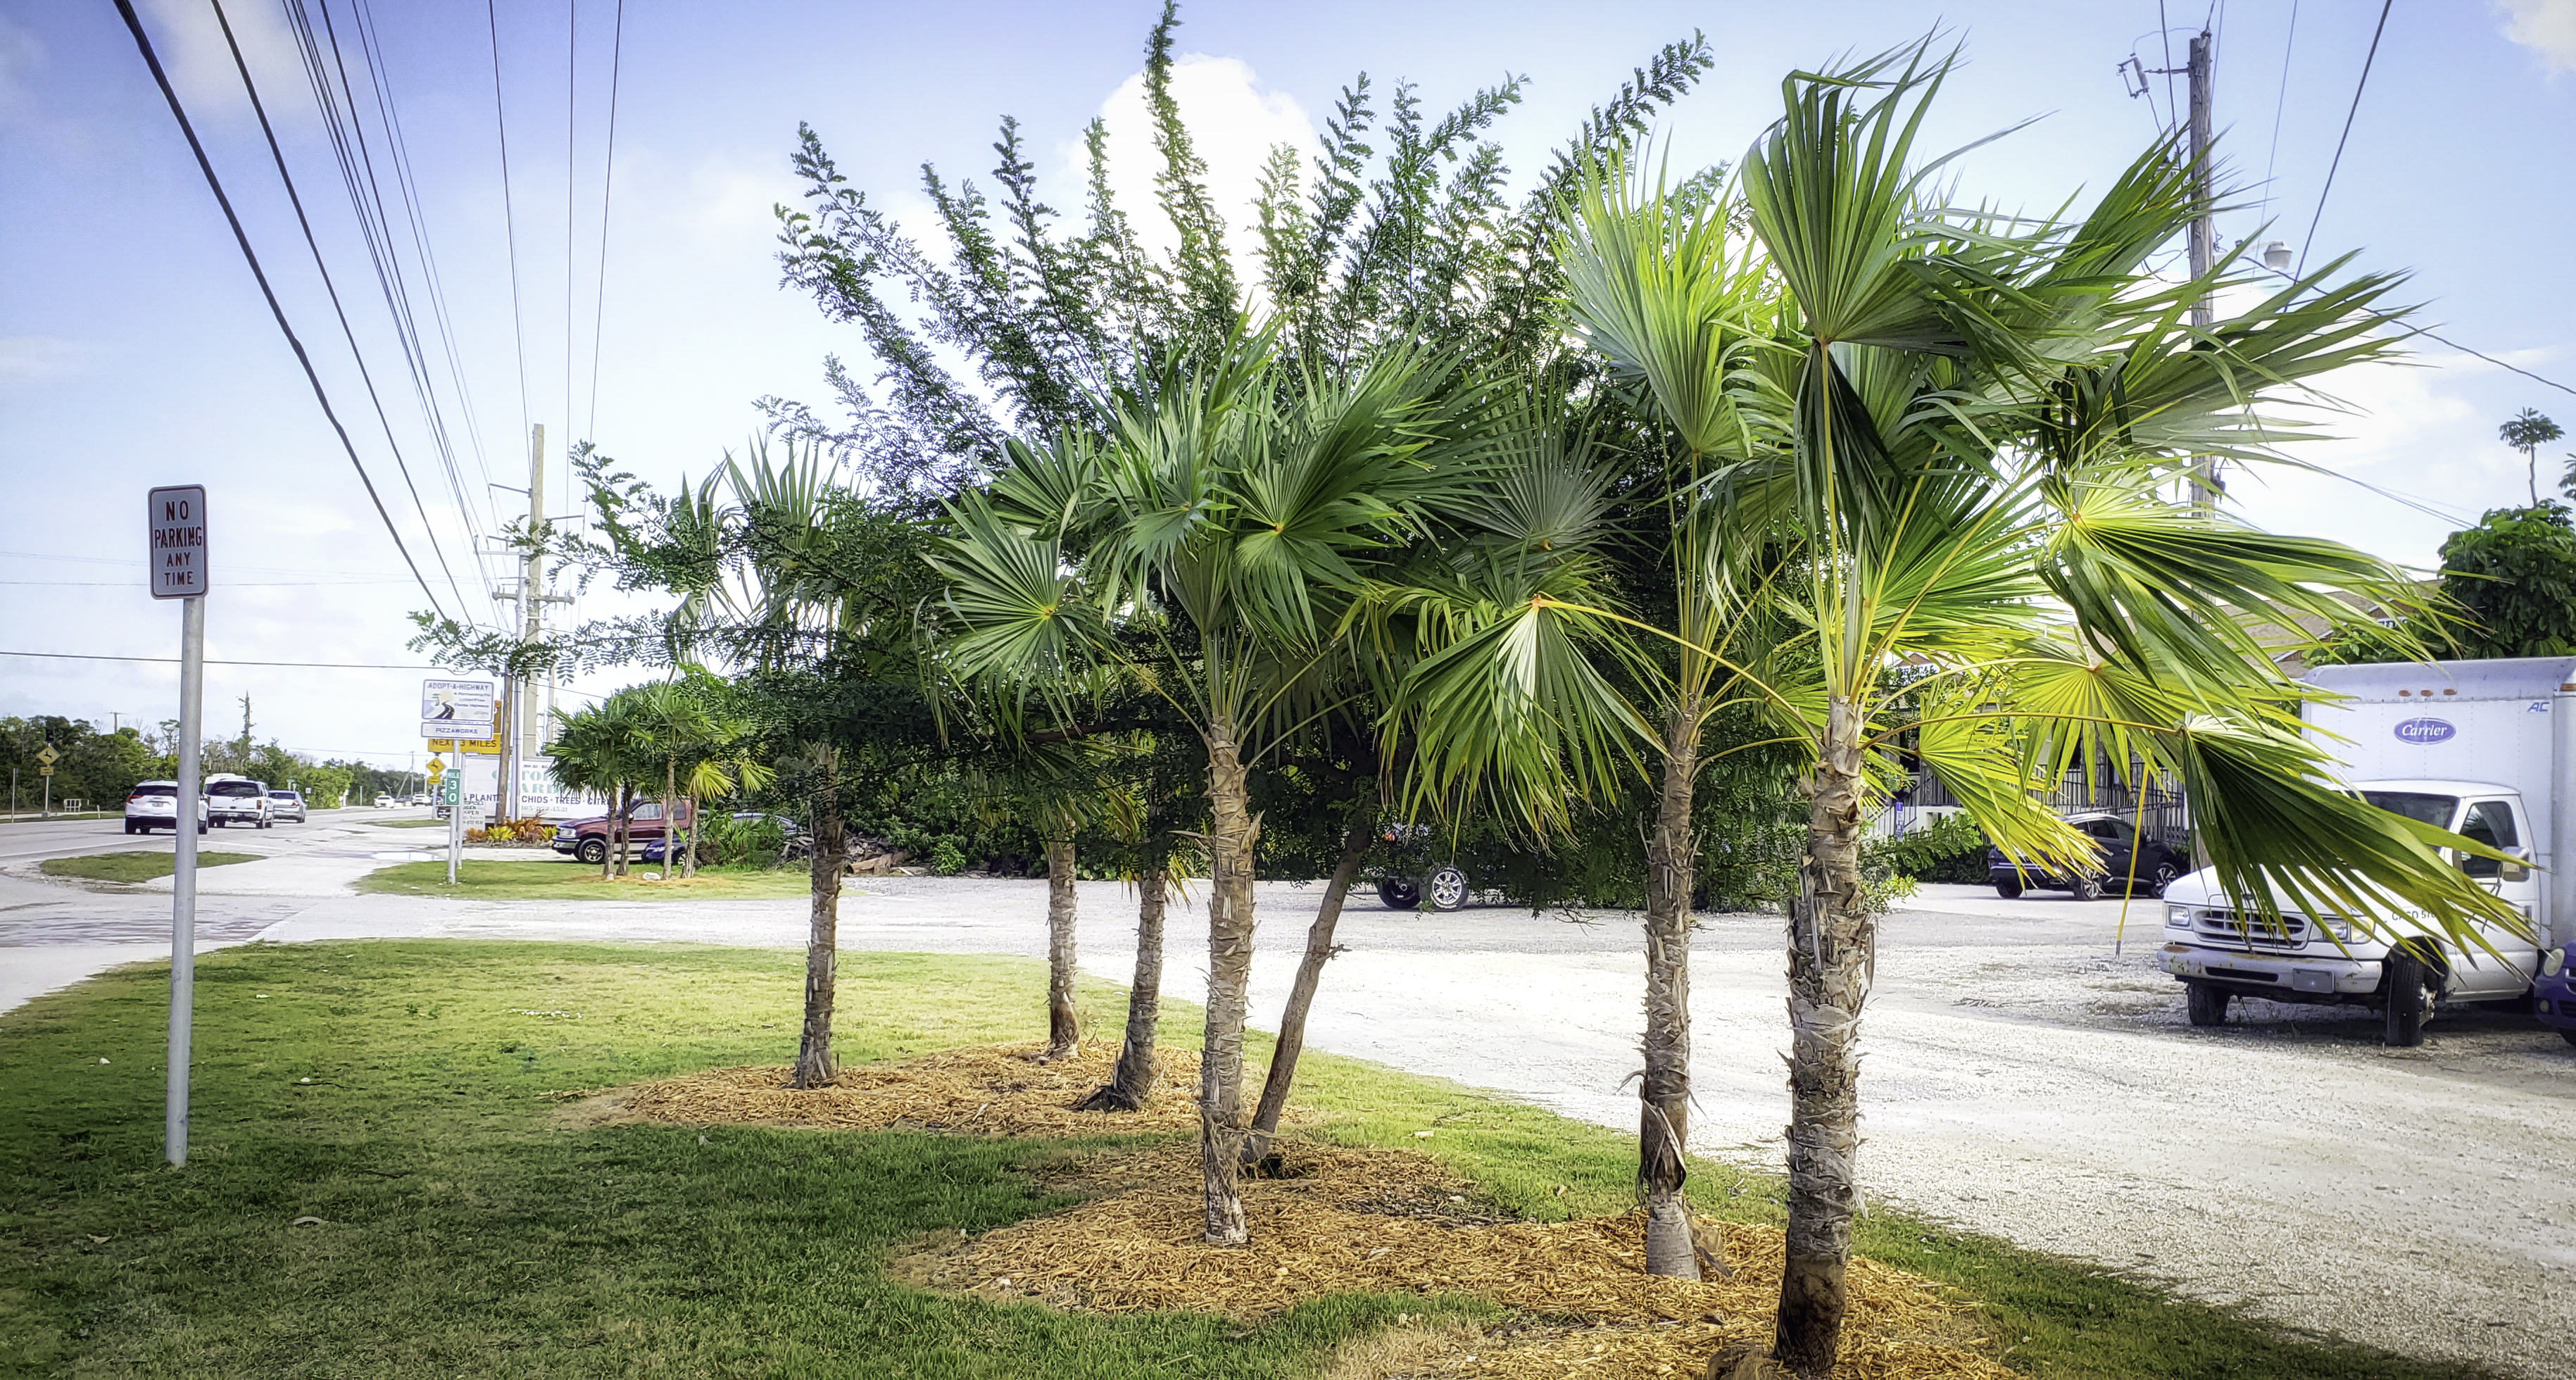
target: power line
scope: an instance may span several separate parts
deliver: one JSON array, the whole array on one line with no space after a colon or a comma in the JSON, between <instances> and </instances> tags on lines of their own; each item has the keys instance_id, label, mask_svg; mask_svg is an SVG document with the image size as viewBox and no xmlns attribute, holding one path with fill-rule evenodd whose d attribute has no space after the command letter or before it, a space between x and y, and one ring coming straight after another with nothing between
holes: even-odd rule
<instances>
[{"instance_id":1,"label":"power line","mask_svg":"<svg viewBox=\"0 0 2576 1380\"><path fill-rule=\"evenodd\" d=\"M2383 0L2383 7L2347 116L2324 186L2320 193L2310 229L2303 243L2296 267L2301 272L2333 183L2358 107L2367 83L2393 0Z\"/></svg>"},{"instance_id":2,"label":"power line","mask_svg":"<svg viewBox=\"0 0 2576 1380\"><path fill-rule=\"evenodd\" d=\"M176 120L253 273L276 322L305 373L316 398L341 443L385 527L430 604L441 618L447 617L410 555L335 410L300 339L295 335L231 203L133 7L132 0L114 1Z\"/></svg>"},{"instance_id":3,"label":"power line","mask_svg":"<svg viewBox=\"0 0 2576 1380\"><path fill-rule=\"evenodd\" d=\"M622 63L622 22L623 0L617 0L613 38L611 96L605 153L603 159L603 187L598 287L595 299L593 358L585 439L593 439L595 435L601 343L604 320L605 279L608 260L609 217L613 186L613 156Z\"/></svg>"},{"instance_id":4,"label":"power line","mask_svg":"<svg viewBox=\"0 0 2576 1380\"><path fill-rule=\"evenodd\" d=\"M2576 388L2539 375L2465 346L2460 345L2429 330L2417 332L2449 347L2563 392L2576 394Z\"/></svg>"},{"instance_id":5,"label":"power line","mask_svg":"<svg viewBox=\"0 0 2576 1380\"><path fill-rule=\"evenodd\" d=\"M575 349L575 295L577 151L577 74L578 0L568 0L567 79L566 253L564 352L564 424L568 437Z\"/></svg>"},{"instance_id":6,"label":"power line","mask_svg":"<svg viewBox=\"0 0 2576 1380\"><path fill-rule=\"evenodd\" d=\"M498 45L496 0L487 0L487 22L490 33L495 95L496 127L498 131L505 210L505 227L512 292L514 337L517 349L522 425L519 433L524 439L530 422L527 394L527 370L520 288L515 247L515 224L506 131L506 119Z\"/></svg>"},{"instance_id":7,"label":"power line","mask_svg":"<svg viewBox=\"0 0 2576 1380\"><path fill-rule=\"evenodd\" d=\"M323 663L298 661L233 660L206 658L202 664L211 665L244 666L306 669L352 669L418 671L432 671L450 669L442 666L407 664ZM57 659L138 663L176 664L180 658L89 654L75 654L0 650L0 656L45 659ZM117 0L121 11L130 9L130 0Z\"/></svg>"},{"instance_id":8,"label":"power line","mask_svg":"<svg viewBox=\"0 0 2576 1380\"><path fill-rule=\"evenodd\" d=\"M2276 99L2275 121L2271 135L2264 182L2263 213L2268 214L2268 204L2273 192L2279 138L2286 105L2286 89L2295 43L2296 24L2298 15L2298 0L2292 2Z\"/></svg>"},{"instance_id":9,"label":"power line","mask_svg":"<svg viewBox=\"0 0 2576 1380\"><path fill-rule=\"evenodd\" d=\"M433 552L462 608L468 603L454 577L391 428L389 420L309 222L300 197L220 0L209 0L258 121L323 284L393 456L432 545Z\"/></svg>"}]
</instances>

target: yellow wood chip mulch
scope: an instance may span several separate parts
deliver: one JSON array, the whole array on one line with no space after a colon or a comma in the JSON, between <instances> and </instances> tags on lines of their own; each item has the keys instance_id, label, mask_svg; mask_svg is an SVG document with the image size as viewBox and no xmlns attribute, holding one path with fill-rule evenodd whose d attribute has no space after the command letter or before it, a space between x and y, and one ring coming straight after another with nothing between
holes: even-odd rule
<instances>
[{"instance_id":1,"label":"yellow wood chip mulch","mask_svg":"<svg viewBox=\"0 0 2576 1380\"><path fill-rule=\"evenodd\" d=\"M844 1067L828 1088L789 1090L787 1065L716 1069L638 1086L625 1094L624 1112L646 1120L694 1124L769 1124L872 1130L899 1128L977 1134L1056 1137L1195 1130L1200 1122L1195 1099L1200 1070L1195 1050L1157 1049L1158 1078L1142 1111L1119 1113L1077 1111L1077 1104L1111 1079L1120 1049L1117 1042L1093 1042L1069 1058L1041 1062L1042 1044L972 1047L939 1051L898 1062Z\"/></svg>"},{"instance_id":2,"label":"yellow wood chip mulch","mask_svg":"<svg viewBox=\"0 0 2576 1380\"><path fill-rule=\"evenodd\" d=\"M1729 1224L1722 1228L1735 1274L1697 1283L1644 1274L1642 1213L1547 1224L1480 1219L1465 1186L1424 1154L1289 1142L1280 1146L1284 1177L1246 1180L1243 1195L1252 1244L1232 1249L1202 1245L1202 1192L1195 1142L1092 1157L1050 1176L1050 1185L1107 1195L1062 1213L1017 1223L898 1264L919 1282L989 1298L1032 1299L1063 1308L1093 1311L1190 1310L1256 1318L1333 1293L1472 1294L1529 1316L1497 1333L1410 1356L1400 1374L1439 1377L1697 1376L1717 1352L1770 1342L1783 1246L1777 1229ZM1931 1283L1870 1261L1854 1260L1849 1278L1852 1300L1838 1374L1850 1380L2009 1379L2014 1373L1974 1351L1977 1327Z\"/></svg>"}]
</instances>

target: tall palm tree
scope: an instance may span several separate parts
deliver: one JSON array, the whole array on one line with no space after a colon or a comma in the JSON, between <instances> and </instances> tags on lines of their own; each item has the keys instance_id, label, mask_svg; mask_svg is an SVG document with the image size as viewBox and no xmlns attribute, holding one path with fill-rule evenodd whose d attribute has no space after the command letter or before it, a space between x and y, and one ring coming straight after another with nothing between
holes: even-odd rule
<instances>
[{"instance_id":1,"label":"tall palm tree","mask_svg":"<svg viewBox=\"0 0 2576 1380\"><path fill-rule=\"evenodd\" d=\"M1240 335L1221 356L1193 367L1172 366L1143 390L1119 399L1105 440L1069 433L1045 448L1013 446L1012 465L986 494L969 495L951 509L954 535L933 561L949 582L948 606L960 629L948 654L962 676L1045 691L1085 665L1121 663L1149 680L1202 739L1208 772L1209 982L1200 1092L1206 1241L1237 1245L1248 1239L1237 1184L1245 1127L1241 1091L1246 995L1254 926L1253 855L1258 825L1249 808L1247 773L1286 728L1311 712L1316 668L1334 655L1338 612L1421 528L1425 511L1460 483L1458 472L1429 453L1448 425L1450 369L1429 355L1395 350L1345 381L1275 369L1267 335Z\"/></svg>"},{"instance_id":2,"label":"tall palm tree","mask_svg":"<svg viewBox=\"0 0 2576 1380\"><path fill-rule=\"evenodd\" d=\"M2539 446L2559 439L2565 433L2552 419L2532 408L2526 408L2499 427L2499 435L2506 445L2524 452L2526 458L2527 476L2531 506L2538 507L2536 475L2536 451Z\"/></svg>"},{"instance_id":3,"label":"tall palm tree","mask_svg":"<svg viewBox=\"0 0 2576 1380\"><path fill-rule=\"evenodd\" d=\"M2188 306L2232 274L2166 288L2143 265L2199 208L2169 146L2149 150L2084 218L2025 223L1943 210L1910 153L1925 107L1947 69L1920 45L1836 73L1789 78L1785 113L1745 157L1741 198L1761 253L1717 252L1729 206L1702 206L1676 226L1641 183L1593 187L1585 197L1569 275L1575 321L1682 447L1720 453L1700 419L1731 410L1751 444L1728 453L1701 498L1726 550L1770 555L1702 565L1713 607L1733 610L1697 649L1716 666L1714 696L1755 706L1805 758L1810 807L1799 889L1786 914L1792 1032L1789 1225L1774 1357L1801 1378L1833 1374L1857 1185L1858 1033L1876 938L1859 879L1859 838L1910 746L2006 852L2054 870L2090 866L2090 847L2032 793L2070 767L2103 762L2189 791L2201 841L2225 889L2254 914L2328 910L2374 926L2412 905L2458 935L2474 920L2515 921L2434 851L2466 841L2367 806L2337 786L2330 759L2299 732L2300 686L2287 682L2245 629L2244 610L2313 615L2336 627L2357 617L2337 593L2406 606L2419 602L2400 571L2333 542L2269 535L2170 495L2193 454L2262 463L2287 427L2264 413L2308 379L2387 349L2386 277L2326 284L2340 263L2207 330L2188 327ZM1571 626L1636 627L1612 609L1556 609ZM1750 292L1775 303L1768 317L1732 314ZM1759 636L1768 611L1796 631L1777 642ZM1499 731L1462 714L1461 742Z\"/></svg>"},{"instance_id":4,"label":"tall palm tree","mask_svg":"<svg viewBox=\"0 0 2576 1380\"><path fill-rule=\"evenodd\" d=\"M617 874L624 864L625 838L622 832L637 783L647 775L651 764L644 738L646 730L631 689L565 716L552 749L557 780L574 790L602 792L610 801L607 847L601 861L604 879Z\"/></svg>"}]
</instances>

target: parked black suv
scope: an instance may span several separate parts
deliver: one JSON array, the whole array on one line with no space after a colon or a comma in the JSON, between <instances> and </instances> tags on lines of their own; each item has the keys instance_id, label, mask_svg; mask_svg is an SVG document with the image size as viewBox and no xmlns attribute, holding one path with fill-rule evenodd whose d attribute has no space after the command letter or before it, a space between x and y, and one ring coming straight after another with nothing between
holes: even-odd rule
<instances>
[{"instance_id":1,"label":"parked black suv","mask_svg":"<svg viewBox=\"0 0 2576 1380\"><path fill-rule=\"evenodd\" d=\"M2096 868L2079 875L2062 878L2029 866L2019 868L1998 848L1989 848L1989 877L1998 894L2005 899L2017 898L2027 889L2061 889L2071 892L2075 900L2093 900L2135 878L2135 894L2160 897L2166 884L2190 870L2187 855L2150 838L2140 839L2131 821L2109 812L2070 815L2068 822L2096 842Z\"/></svg>"}]
</instances>

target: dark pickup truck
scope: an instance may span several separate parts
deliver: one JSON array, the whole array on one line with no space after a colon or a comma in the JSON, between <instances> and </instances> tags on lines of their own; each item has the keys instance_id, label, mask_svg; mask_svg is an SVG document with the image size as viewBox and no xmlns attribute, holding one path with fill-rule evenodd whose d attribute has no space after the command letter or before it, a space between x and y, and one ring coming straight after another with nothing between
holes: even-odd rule
<instances>
[{"instance_id":1,"label":"dark pickup truck","mask_svg":"<svg viewBox=\"0 0 2576 1380\"><path fill-rule=\"evenodd\" d=\"M614 816L604 815L570 821L559 825L551 844L553 851L570 855L584 864L598 865L606 860L610 846L610 827ZM647 799L629 807L626 844L631 853L640 853L647 843L662 840L667 830L661 802ZM684 800L675 804L677 827L684 832L691 826L690 805Z\"/></svg>"}]
</instances>

